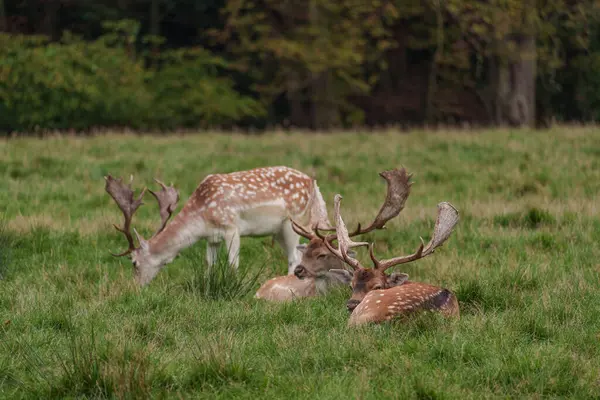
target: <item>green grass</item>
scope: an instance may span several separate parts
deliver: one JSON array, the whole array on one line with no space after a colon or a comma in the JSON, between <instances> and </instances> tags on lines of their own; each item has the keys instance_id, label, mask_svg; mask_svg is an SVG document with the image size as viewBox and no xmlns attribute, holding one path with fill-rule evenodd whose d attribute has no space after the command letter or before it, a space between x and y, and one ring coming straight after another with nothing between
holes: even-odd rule
<instances>
[{"instance_id":1,"label":"green grass","mask_svg":"<svg viewBox=\"0 0 600 400\"><path fill-rule=\"evenodd\" d=\"M5 228L0 236L1 253L0 278L0 398L232 398L369 399L558 398L600 398L600 211L600 129L559 127L547 132L513 131L323 134L308 135L275 133L261 136L203 134L191 136L148 137L111 135L90 138L54 137L43 140L17 138L0 142L0 196ZM242 239L241 266L246 276L228 287L218 283L207 289L203 266L205 244L201 242L184 252L144 290L134 286L130 261L109 255L127 246L111 225L122 217L104 190L103 175L134 176L137 189L155 177L176 184L184 202L205 175L282 163L315 175L330 209L335 192L344 195L343 212L350 226L373 217L384 197L384 184L377 172L402 165L414 174L415 183L404 212L383 231L369 234L382 258L415 250L421 235L427 240L433 228L437 202L450 200L462 214L457 230L439 252L402 268L414 279L441 285L456 291L463 312L459 321L426 316L407 322L348 329L345 303L350 291L344 287L326 296L282 305L253 300L257 273L263 279L287 271L285 254L268 238ZM143 235L150 236L160 219L150 196L133 223Z\"/></svg>"}]
</instances>

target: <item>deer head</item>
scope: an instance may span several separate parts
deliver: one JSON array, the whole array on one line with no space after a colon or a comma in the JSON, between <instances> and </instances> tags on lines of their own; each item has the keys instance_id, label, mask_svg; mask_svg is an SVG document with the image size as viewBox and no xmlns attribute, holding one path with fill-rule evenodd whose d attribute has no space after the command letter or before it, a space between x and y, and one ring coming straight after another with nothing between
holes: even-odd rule
<instances>
[{"instance_id":1,"label":"deer head","mask_svg":"<svg viewBox=\"0 0 600 400\"><path fill-rule=\"evenodd\" d=\"M344 270L344 260L339 258L330 250L333 241L337 239L337 233L332 233L326 236L315 233L323 228L330 231L340 229L320 226L319 220L312 220L309 227L301 225L295 221L292 221L292 226L295 232L309 240L309 244L297 246L302 255L301 263L295 268L294 273L300 279L309 278L335 280L348 283L347 275L349 272ZM386 181L387 187L386 198L375 219L365 229L359 224L353 232L344 231L346 236L352 237L368 233L376 229L384 229L387 222L398 215L404 207L410 191L411 184L410 179L411 175L403 168L384 171L379 174ZM354 258L356 254L349 248L346 255L350 258Z\"/></svg>"},{"instance_id":2,"label":"deer head","mask_svg":"<svg viewBox=\"0 0 600 400\"><path fill-rule=\"evenodd\" d=\"M146 189L145 187L136 200L131 186L134 177L132 176L128 185L124 184L121 178L116 179L109 175L105 178L106 182L105 189L115 202L123 214L124 218L124 224L122 228L116 225L113 226L120 232L124 234L128 242L128 249L119 254L110 253L116 257L130 255L134 269L134 276L139 285L144 285L152 279L158 272L161 266L171 260L165 260L157 259L150 254L149 249L149 244L134 228L133 232L136 236L140 247L135 247L134 241L131 231L131 224L133 215L142 204ZM157 179L154 180L161 186L161 190L157 192L149 191L154 196L158 202L161 219L161 225L152 237L154 237L164 230L170 217L177 206L179 195L176 189L171 186L167 186Z\"/></svg>"},{"instance_id":3,"label":"deer head","mask_svg":"<svg viewBox=\"0 0 600 400\"><path fill-rule=\"evenodd\" d=\"M426 246L421 237L421 244L413 254L396 257L386 260L380 260L376 258L373 248L373 243L361 242L355 242L351 240L340 212L340 207L342 196L337 194L334 199L334 213L338 243L338 249L334 248L329 241L324 241L330 252L353 269L353 274L344 269L337 270L338 274L343 275L351 285L353 291L351 299L347 303L348 310L353 311L370 291L390 288L401 285L407 281L408 275L404 273L393 273L388 276L385 272L390 267L415 261L431 254L448 239L459 219L458 210L448 202L438 203L438 214L432 238ZM370 257L373 263L373 268L366 268L356 259L349 256L349 249L368 245ZM315 233L322 236L316 228Z\"/></svg>"}]
</instances>

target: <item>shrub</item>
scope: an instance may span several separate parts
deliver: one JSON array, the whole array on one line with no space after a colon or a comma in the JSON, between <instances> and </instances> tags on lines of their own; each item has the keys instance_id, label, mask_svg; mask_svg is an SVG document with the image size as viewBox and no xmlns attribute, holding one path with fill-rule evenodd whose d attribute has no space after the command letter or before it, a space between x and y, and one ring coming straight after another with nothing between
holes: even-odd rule
<instances>
[{"instance_id":1,"label":"shrub","mask_svg":"<svg viewBox=\"0 0 600 400\"><path fill-rule=\"evenodd\" d=\"M101 40L87 43L67 36L60 43L48 43L43 37L11 36L0 33L0 130L6 131L17 130L56 129L84 129L94 126L140 125L150 105L151 98L145 86L145 72L142 64L131 59L122 47L109 47Z\"/></svg>"},{"instance_id":2,"label":"shrub","mask_svg":"<svg viewBox=\"0 0 600 400\"><path fill-rule=\"evenodd\" d=\"M154 95L153 110L150 120L152 125L162 128L183 127L207 127L217 125L226 125L246 117L256 117L264 115L265 111L261 104L255 100L241 95L234 90L232 79L219 77L219 70L227 67L225 61L212 55L202 48L165 51L159 60L160 64L149 80L149 87Z\"/></svg>"},{"instance_id":3,"label":"shrub","mask_svg":"<svg viewBox=\"0 0 600 400\"><path fill-rule=\"evenodd\" d=\"M0 132L63 129L85 130L94 127L119 127L172 129L180 127L206 127L218 125L230 125L244 118L263 116L266 110L258 101L237 93L231 79L222 77L227 71L227 64L204 49L168 50L158 55L143 49L138 54L135 47L138 38L139 22L125 20L105 23L106 34L91 42L86 42L66 32L60 42L52 43L42 36L32 36L0 34ZM156 50L161 38L149 37L142 41Z\"/></svg>"}]
</instances>

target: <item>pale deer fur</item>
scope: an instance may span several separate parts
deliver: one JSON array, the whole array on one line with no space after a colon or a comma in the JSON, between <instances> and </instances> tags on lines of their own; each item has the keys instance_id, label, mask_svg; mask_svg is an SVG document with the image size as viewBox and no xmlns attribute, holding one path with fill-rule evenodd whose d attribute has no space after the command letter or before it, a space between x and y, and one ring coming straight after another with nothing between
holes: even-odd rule
<instances>
[{"instance_id":1,"label":"pale deer fur","mask_svg":"<svg viewBox=\"0 0 600 400\"><path fill-rule=\"evenodd\" d=\"M333 255L323 244L321 239L316 238L310 241L308 245L304 244L297 246L302 255L301 264L306 266L303 270L303 274L298 274L298 266L295 270L295 275L278 276L268 280L259 288L255 296L257 298L273 301L286 301L306 297L312 297L325 294L333 287L341 285L348 286L347 282L335 272L329 273L330 269L344 269L344 263ZM353 252L350 253L352 257Z\"/></svg>"},{"instance_id":2,"label":"pale deer fur","mask_svg":"<svg viewBox=\"0 0 600 400\"><path fill-rule=\"evenodd\" d=\"M129 230L132 216L141 203L142 195L135 201L131 189L111 177L107 177L106 189L120 207L125 217L125 226L117 229L125 234L129 242L129 249L121 255L131 254L135 280L141 285L147 285L166 264L170 263L181 250L203 238L207 239L207 261L209 266L214 264L220 243L224 240L228 253L228 262L236 268L239 264L240 236L273 236L286 252L288 260L288 273L292 274L300 259L300 255L296 248L299 243L299 237L292 228L290 218L301 220L305 223L329 225L325 203L315 180L299 171L284 166L259 168L225 174L209 175L201 182L177 216L169 224L165 224L177 204L171 195L163 202L157 197L163 218L162 226L151 239L145 240L134 230L139 242L139 247L135 248ZM161 184L164 190L175 190Z\"/></svg>"},{"instance_id":3,"label":"pale deer fur","mask_svg":"<svg viewBox=\"0 0 600 400\"><path fill-rule=\"evenodd\" d=\"M454 293L447 289L424 283L405 280L398 286L394 286L387 289L380 289L369 291L358 305L352 311L348 324L354 326L371 322L376 323L390 320L404 315L408 315L424 311L433 311L438 312L445 316L459 317L460 313L457 299Z\"/></svg>"},{"instance_id":4,"label":"pale deer fur","mask_svg":"<svg viewBox=\"0 0 600 400\"><path fill-rule=\"evenodd\" d=\"M347 282L338 279L338 275L332 273L330 277L326 272L316 277L300 279L293 275L277 276L266 281L258 290L255 295L255 298L279 302L323 295L335 286L347 286Z\"/></svg>"},{"instance_id":5,"label":"pale deer fur","mask_svg":"<svg viewBox=\"0 0 600 400\"><path fill-rule=\"evenodd\" d=\"M333 248L331 235L325 238L316 227L315 233L322 238L323 242L334 255L353 269L353 274L346 269L330 270L329 273L337 273L352 286L352 296L346 305L351 314L348 325L358 325L368 322L381 322L403 315L426 310L439 312L445 315L459 316L458 303L454 294L446 289L420 282L408 282L408 275L403 273L385 274L385 270L394 266L414 261L430 255L448 239L459 220L458 210L448 202L438 203L438 216L431 241L426 245L422 242L416 252L410 255L397 257L387 260L380 260L375 257L372 243L352 241L340 213L341 195L337 194L334 199L336 233L335 238L338 242L338 248ZM374 268L366 268L355 258L350 256L349 252L352 247L369 246L369 252ZM410 191L408 182L403 187L404 193L397 193L396 200L404 203Z\"/></svg>"}]
</instances>

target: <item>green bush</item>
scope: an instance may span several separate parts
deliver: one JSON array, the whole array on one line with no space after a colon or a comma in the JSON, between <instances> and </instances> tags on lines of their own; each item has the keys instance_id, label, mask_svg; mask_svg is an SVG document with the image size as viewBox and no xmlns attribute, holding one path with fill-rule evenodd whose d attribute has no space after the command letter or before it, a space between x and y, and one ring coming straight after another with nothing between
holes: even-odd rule
<instances>
[{"instance_id":1,"label":"green bush","mask_svg":"<svg viewBox=\"0 0 600 400\"><path fill-rule=\"evenodd\" d=\"M142 122L152 100L145 86L145 72L141 63L131 60L123 48L107 46L103 41L87 42L69 39L58 43L48 43L43 37L12 36L1 34L0 42L0 129L5 131L47 129L83 129L95 126L137 125L136 122Z\"/></svg>"},{"instance_id":2,"label":"green bush","mask_svg":"<svg viewBox=\"0 0 600 400\"><path fill-rule=\"evenodd\" d=\"M141 56L147 52L137 52L135 47L139 26L138 22L125 20L105 24L106 34L94 41L86 42L74 37L67 32L59 42L53 43L40 36L9 35L0 33L0 132L63 129L88 129L94 127L119 127L171 129L181 127L203 127L232 124L243 118L265 115L263 106L258 102L235 92L232 79L219 77L227 67L225 63L202 49L170 50L146 60ZM161 38L144 39L145 46L156 46Z\"/></svg>"},{"instance_id":3,"label":"green bush","mask_svg":"<svg viewBox=\"0 0 600 400\"><path fill-rule=\"evenodd\" d=\"M256 100L240 95L234 88L232 79L219 77L219 70L228 68L225 61L200 48L192 48L167 51L162 54L158 61L160 67L156 69L149 79L149 86L155 98L151 120L153 126L168 128L175 126L190 127L205 127L217 125L226 125L245 117L258 116L264 116L264 108Z\"/></svg>"}]
</instances>

